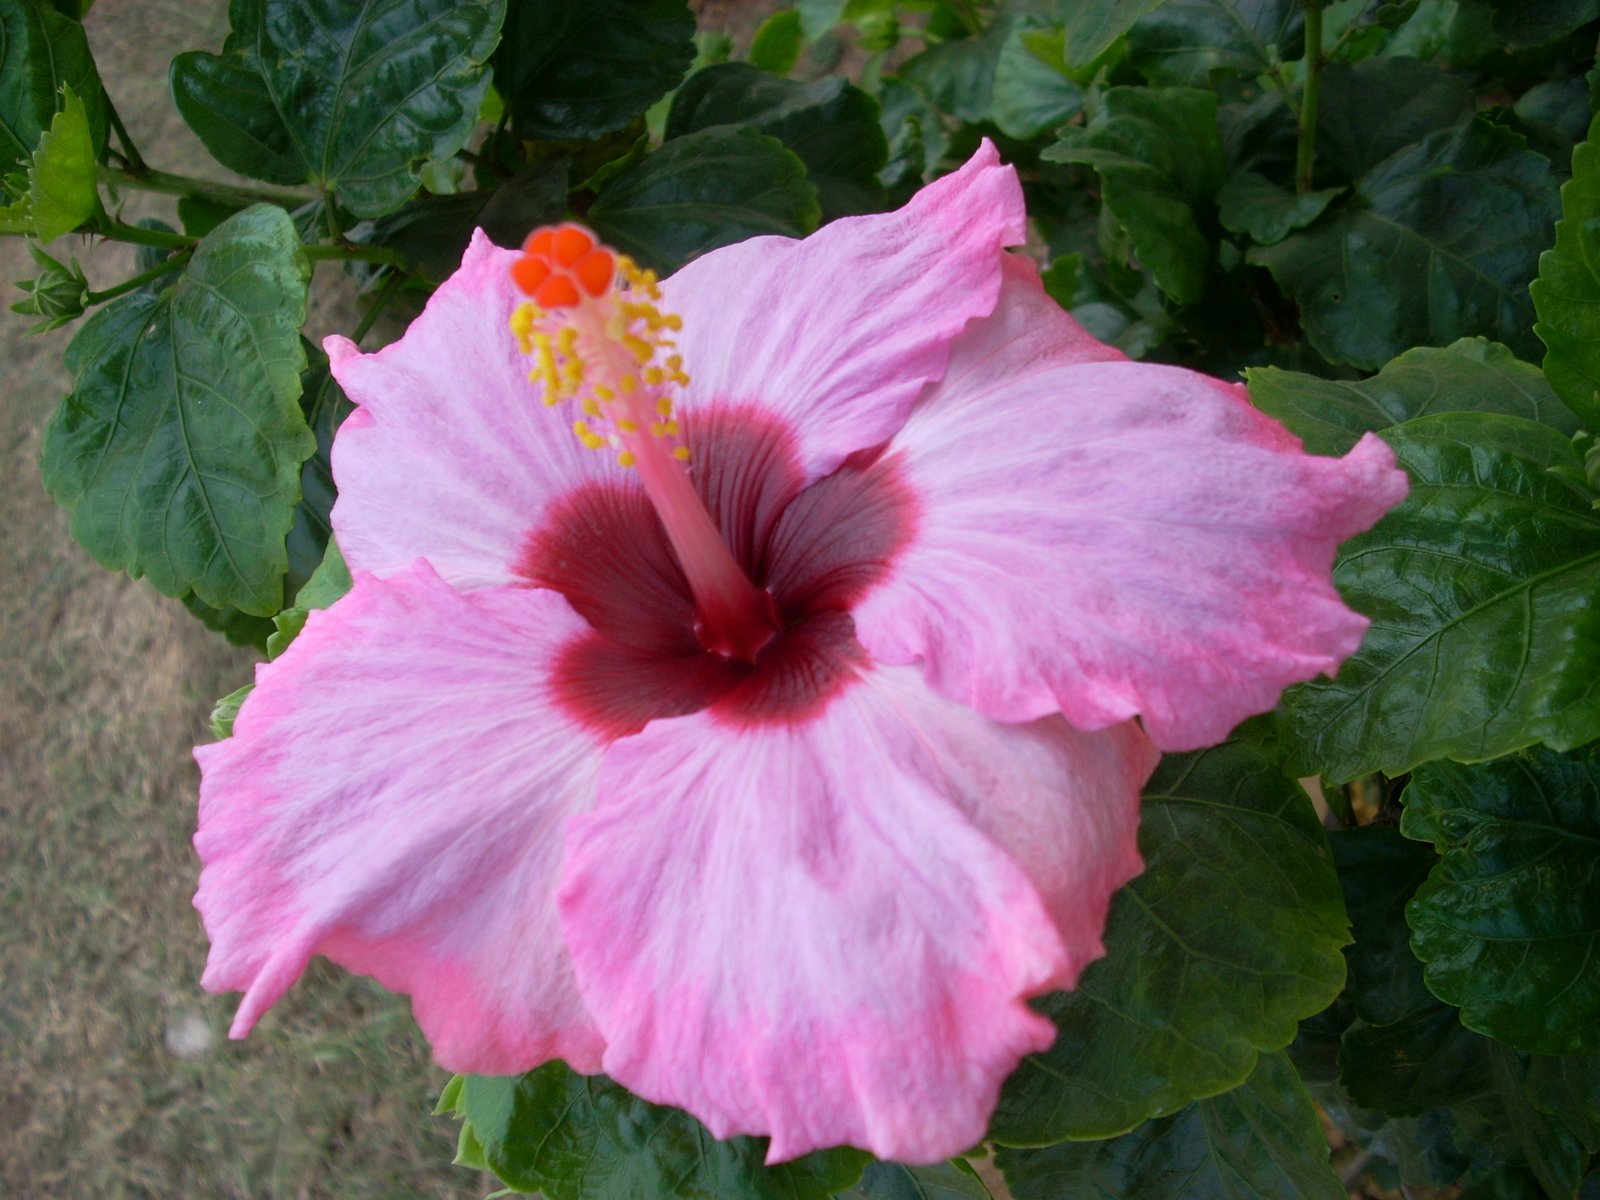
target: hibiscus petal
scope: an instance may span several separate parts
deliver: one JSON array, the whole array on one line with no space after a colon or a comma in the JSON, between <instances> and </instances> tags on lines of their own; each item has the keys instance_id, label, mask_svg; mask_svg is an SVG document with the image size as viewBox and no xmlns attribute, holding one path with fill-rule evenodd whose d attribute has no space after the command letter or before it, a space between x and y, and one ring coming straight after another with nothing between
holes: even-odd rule
<instances>
[{"instance_id":1,"label":"hibiscus petal","mask_svg":"<svg viewBox=\"0 0 1600 1200\"><path fill-rule=\"evenodd\" d=\"M685 406L708 402L763 405L798 433L806 482L830 473L850 453L881 444L899 427L924 384L944 373L951 340L973 319L991 312L999 295L1001 250L1025 240L1023 197L1015 175L986 141L964 168L926 187L897 212L839 219L801 242L780 237L760 237L706 254L663 282L664 308L683 317L679 346L690 378Z\"/></svg>"},{"instance_id":2,"label":"hibiscus petal","mask_svg":"<svg viewBox=\"0 0 1600 1200\"><path fill-rule=\"evenodd\" d=\"M1407 484L1388 447L1370 434L1342 459L1309 456L1283 427L1250 406L1242 388L1177 368L1116 361L1084 361L1081 329L1043 293L1032 265L1014 260L998 310L957 342L946 378L928 392L885 454L920 500L916 531L882 583L854 608L859 639L879 662L923 661L932 687L1001 721L1027 720L1058 710L1081 728L1100 728L1138 714L1164 749L1186 749L1221 741L1242 718L1271 709L1285 686L1335 669L1359 644L1369 621L1346 607L1329 581L1336 544L1369 527L1406 494Z\"/></svg>"},{"instance_id":3,"label":"hibiscus petal","mask_svg":"<svg viewBox=\"0 0 1600 1200\"><path fill-rule=\"evenodd\" d=\"M546 685L553 657L585 627L559 596L530 589L494 589L461 595L420 564L386 582L364 574L332 609L314 613L283 658L262 666L229 740L196 749L202 770L200 828L194 842L205 865L196 899L212 943L203 983L211 991L245 990L232 1033L242 1037L319 953L411 997L440 1064L460 1072L515 1073L557 1056L589 1071L597 1069L603 1043L576 990L553 905L566 817L591 805L599 762L598 742L560 718Z\"/></svg>"},{"instance_id":4,"label":"hibiscus petal","mask_svg":"<svg viewBox=\"0 0 1600 1200\"><path fill-rule=\"evenodd\" d=\"M334 443L332 462L339 493L331 519L341 549L352 568L389 576L422 556L458 588L510 583L529 531L541 525L548 506L586 480L618 474L605 457L584 449L571 434L566 417L543 407L539 388L528 380L529 360L519 352L506 322L522 297L510 282L509 269L518 254L495 247L481 232L476 233L459 270L443 283L400 340L372 354L363 354L346 338L335 336L325 340L333 374L359 409L346 420Z\"/></svg>"},{"instance_id":5,"label":"hibiscus petal","mask_svg":"<svg viewBox=\"0 0 1600 1200\"><path fill-rule=\"evenodd\" d=\"M892 668L863 675L811 720L732 724L718 706L686 718L658 721L607 751L597 808L571 825L559 904L582 990L607 1041L604 1070L646 1098L688 1108L718 1135L769 1134L773 1163L825 1146L851 1142L887 1159L931 1163L980 1141L1001 1083L1022 1057L1051 1043L1054 1031L1023 998L1074 981L1083 964L1101 952L1100 933L1110 892L1140 868L1135 839L1138 789L1154 765L1155 752L1135 726L1089 735L1054 717L1025 727L996 724L932 693L913 669Z\"/></svg>"}]
</instances>

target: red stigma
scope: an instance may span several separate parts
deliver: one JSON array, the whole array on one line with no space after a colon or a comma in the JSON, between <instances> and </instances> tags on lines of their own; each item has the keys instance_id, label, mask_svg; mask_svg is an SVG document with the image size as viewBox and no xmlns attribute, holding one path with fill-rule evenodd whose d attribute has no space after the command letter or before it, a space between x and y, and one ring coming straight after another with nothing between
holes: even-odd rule
<instances>
[{"instance_id":1,"label":"red stigma","mask_svg":"<svg viewBox=\"0 0 1600 1200\"><path fill-rule=\"evenodd\" d=\"M544 226L533 231L524 242L522 256L511 267L512 280L542 308L553 309L576 306L585 295L597 299L611 287L616 271L615 256L599 244L593 234L578 224L567 223L557 226Z\"/></svg>"}]
</instances>

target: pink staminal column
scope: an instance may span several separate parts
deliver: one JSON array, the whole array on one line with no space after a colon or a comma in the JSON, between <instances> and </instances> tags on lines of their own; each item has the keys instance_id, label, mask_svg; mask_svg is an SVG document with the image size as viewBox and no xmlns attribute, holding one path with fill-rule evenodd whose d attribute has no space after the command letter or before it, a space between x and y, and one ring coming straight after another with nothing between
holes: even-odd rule
<instances>
[{"instance_id":1,"label":"pink staminal column","mask_svg":"<svg viewBox=\"0 0 1600 1200\"><path fill-rule=\"evenodd\" d=\"M571 400L583 415L573 421L573 433L590 449L615 452L619 466L636 470L686 577L698 614L697 634L708 651L752 663L779 629L772 595L752 583L735 559L687 473L690 453L674 415L672 390L689 382L669 335L681 325L676 315L661 313L655 275L606 248L581 226L567 224L535 230L524 243L524 255L512 267L512 278L531 299L516 308L509 322L522 350L535 360L529 378L542 386L547 406Z\"/></svg>"}]
</instances>

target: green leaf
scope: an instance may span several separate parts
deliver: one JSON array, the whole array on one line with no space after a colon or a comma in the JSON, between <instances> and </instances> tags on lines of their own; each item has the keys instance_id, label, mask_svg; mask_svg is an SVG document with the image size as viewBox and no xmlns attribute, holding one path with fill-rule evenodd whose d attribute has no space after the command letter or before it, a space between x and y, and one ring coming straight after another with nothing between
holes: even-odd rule
<instances>
[{"instance_id":1,"label":"green leaf","mask_svg":"<svg viewBox=\"0 0 1600 1200\"><path fill-rule=\"evenodd\" d=\"M1207 211L1222 181L1223 167L1215 94L1197 89L1116 87L1105 91L1101 106L1086 127L1071 127L1040 156L1049 161L1075 163L1092 167L1101 179L1103 205L1130 240L1141 262L1150 269L1163 292L1182 305L1200 300L1205 272L1212 257L1212 245L1198 229L1198 213Z\"/></svg>"},{"instance_id":2,"label":"green leaf","mask_svg":"<svg viewBox=\"0 0 1600 1200\"><path fill-rule=\"evenodd\" d=\"M1600 116L1590 125L1588 138L1572 153L1572 178L1561 188L1562 219L1556 224L1554 248L1544 252L1539 259L1538 277L1530 288L1539 319L1533 330L1547 348L1543 370L1560 396L1591 430L1600 430L1600 282Z\"/></svg>"},{"instance_id":3,"label":"green leaf","mask_svg":"<svg viewBox=\"0 0 1600 1200\"><path fill-rule=\"evenodd\" d=\"M1525 357L1533 356L1532 307L1527 288L1560 206L1548 159L1527 148L1522 137L1477 118L1456 129L1438 132L1390 156L1359 179L1353 194L1311 227L1272 246L1252 248L1248 260L1268 267L1280 285L1299 307L1307 339L1326 359L1373 370L1413 344L1445 344L1476 333L1500 340Z\"/></svg>"},{"instance_id":4,"label":"green leaf","mask_svg":"<svg viewBox=\"0 0 1600 1200\"><path fill-rule=\"evenodd\" d=\"M1528 1095L1537 1109L1561 1120L1590 1154L1600 1153L1600 1055L1554 1057L1536 1056L1531 1062L1527 1079Z\"/></svg>"},{"instance_id":5,"label":"green leaf","mask_svg":"<svg viewBox=\"0 0 1600 1200\"><path fill-rule=\"evenodd\" d=\"M1418 417L1444 412L1496 413L1540 422L1565 435L1575 433L1578 425L1537 368L1516 359L1505 347L1481 338L1463 339L1445 348L1418 347L1389 362L1376 376L1357 382L1329 380L1270 367L1245 372L1253 404L1287 425L1314 454L1340 455L1348 451L1365 431L1385 429Z\"/></svg>"},{"instance_id":6,"label":"green leaf","mask_svg":"<svg viewBox=\"0 0 1600 1200\"><path fill-rule=\"evenodd\" d=\"M1228 231L1247 235L1258 244L1269 245L1280 241L1294 231L1313 222L1344 189L1334 188L1296 194L1253 171L1243 171L1229 178L1216 197L1219 220Z\"/></svg>"},{"instance_id":7,"label":"green leaf","mask_svg":"<svg viewBox=\"0 0 1600 1200\"><path fill-rule=\"evenodd\" d=\"M499 36L504 0L235 0L230 7L231 34L221 55L195 51L177 55L169 69L172 95L183 117L221 164L250 177L283 184L307 182L332 193L357 216L374 217L397 209L418 187L424 161L453 156L471 136L490 76L484 65Z\"/></svg>"},{"instance_id":8,"label":"green leaf","mask_svg":"<svg viewBox=\"0 0 1600 1200\"><path fill-rule=\"evenodd\" d=\"M494 60L496 83L512 113L517 132L525 137L555 140L591 139L622 129L680 82L695 56L695 20L684 0L513 0L506 16L504 38Z\"/></svg>"},{"instance_id":9,"label":"green leaf","mask_svg":"<svg viewBox=\"0 0 1600 1200\"><path fill-rule=\"evenodd\" d=\"M1325 69L1316 143L1318 161L1335 167L1346 180L1357 181L1386 159L1437 132L1456 128L1471 117L1475 107L1472 89L1465 80L1434 65L1411 58L1370 58L1352 67L1332 62Z\"/></svg>"},{"instance_id":10,"label":"green leaf","mask_svg":"<svg viewBox=\"0 0 1600 1200\"><path fill-rule=\"evenodd\" d=\"M319 565L295 596L293 606L285 609L273 618L273 631L264 643L268 659L277 659L301 632L311 611L328 608L353 587L352 575L335 540L330 537L326 544L326 551Z\"/></svg>"},{"instance_id":11,"label":"green leaf","mask_svg":"<svg viewBox=\"0 0 1600 1200\"><path fill-rule=\"evenodd\" d=\"M1172 1116L1146 1124L1116 1139L1088 1142L1067 1142L1037 1150L1000 1149L996 1158L1016 1200L1247 1200L1283 1200L1346 1200L1347 1193L1328 1161L1328 1147L1310 1097L1285 1053L1263 1054L1248 1080L1230 1092L1193 1104Z\"/></svg>"},{"instance_id":12,"label":"green leaf","mask_svg":"<svg viewBox=\"0 0 1600 1200\"><path fill-rule=\"evenodd\" d=\"M197 246L184 272L161 294L132 293L103 308L76 335L65 356L76 382L46 431L42 465L47 490L71 513L71 533L105 566L147 576L158 591L180 597L192 591L206 605L266 616L282 608L285 542L299 495L301 464L316 448L297 403L305 359L297 332L304 319L309 270L290 219L282 209L260 204L224 222Z\"/></svg>"},{"instance_id":13,"label":"green leaf","mask_svg":"<svg viewBox=\"0 0 1600 1200\"><path fill-rule=\"evenodd\" d=\"M1077 115L1083 105L1086 93L1082 85L1064 72L1059 51L1046 59L1041 53L1041 45L1056 50L1060 41L1024 15L1012 20L999 47L987 116L1004 135L1024 142L1043 135Z\"/></svg>"},{"instance_id":14,"label":"green leaf","mask_svg":"<svg viewBox=\"0 0 1600 1200\"><path fill-rule=\"evenodd\" d=\"M587 221L605 241L664 274L701 253L760 234L802 236L816 228L820 213L815 187L807 180L805 165L778 140L750 129L717 126L675 138L611 180L588 211Z\"/></svg>"},{"instance_id":15,"label":"green leaf","mask_svg":"<svg viewBox=\"0 0 1600 1200\"><path fill-rule=\"evenodd\" d=\"M1420 965L1411 952L1404 907L1426 878L1435 856L1391 827L1365 826L1335 831L1329 837L1355 939L1346 952L1349 971L1347 993L1359 1018L1372 1026L1388 1025L1429 1003L1431 997L1423 982Z\"/></svg>"},{"instance_id":16,"label":"green leaf","mask_svg":"<svg viewBox=\"0 0 1600 1200\"><path fill-rule=\"evenodd\" d=\"M1233 79L1254 79L1280 63L1300 58L1303 51L1303 16L1294 0L1169 0L1133 25L1128 33L1128 61L1154 85L1208 87Z\"/></svg>"},{"instance_id":17,"label":"green leaf","mask_svg":"<svg viewBox=\"0 0 1600 1200\"><path fill-rule=\"evenodd\" d=\"M1059 60L1059 39L1033 15L1001 13L981 34L943 41L903 63L897 74L939 109L969 124L991 122L1008 136L1024 141L1042 135L1074 116L1081 108L1085 94L1082 86L1067 75ZM1034 49L1034 40L1041 37L1056 54L1047 62Z\"/></svg>"},{"instance_id":18,"label":"green leaf","mask_svg":"<svg viewBox=\"0 0 1600 1200\"><path fill-rule=\"evenodd\" d=\"M1523 1057L1494 1041L1482 1039L1486 1082L1485 1094L1472 1103L1457 1105L1456 1143L1470 1149L1471 1156L1480 1161L1531 1173L1546 1196L1574 1200L1586 1161L1582 1147L1560 1120L1553 1120L1536 1106L1527 1081L1529 1067Z\"/></svg>"},{"instance_id":19,"label":"green leaf","mask_svg":"<svg viewBox=\"0 0 1600 1200\"><path fill-rule=\"evenodd\" d=\"M911 1166L888 1162L871 1162L855 1186L839 1194L837 1200L992 1200L991 1193L970 1168L951 1162L927 1166Z\"/></svg>"},{"instance_id":20,"label":"green leaf","mask_svg":"<svg viewBox=\"0 0 1600 1200\"><path fill-rule=\"evenodd\" d=\"M492 190L463 192L452 195L417 197L393 213L352 231L352 238L397 250L408 268L440 283L459 267L474 230L480 228L498 245L516 249L535 226L557 223L566 215L569 159L562 157L530 166Z\"/></svg>"},{"instance_id":21,"label":"green leaf","mask_svg":"<svg viewBox=\"0 0 1600 1200\"><path fill-rule=\"evenodd\" d=\"M747 64L727 63L708 67L695 73L675 94L666 125L666 138L672 139L720 125L746 126L780 141L805 164L807 177L816 190L823 220L882 209L886 195L876 176L888 160L888 143L880 125L878 101L836 75L809 84L777 77Z\"/></svg>"},{"instance_id":22,"label":"green leaf","mask_svg":"<svg viewBox=\"0 0 1600 1200\"><path fill-rule=\"evenodd\" d=\"M1572 444L1559 432L1518 418L1486 414L1446 414L1416 419L1382 433L1413 481L1410 496L1370 531L1343 544L1332 578L1349 605L1374 620L1365 641L1333 680L1317 680L1288 690L1277 713L1294 774L1321 773L1333 783L1377 770L1394 778L1434 758L1488 759L1537 742L1566 750L1600 736L1600 614L1593 601L1600 581L1600 517L1589 496L1552 473L1552 468L1581 469Z\"/></svg>"},{"instance_id":23,"label":"green leaf","mask_svg":"<svg viewBox=\"0 0 1600 1200\"><path fill-rule=\"evenodd\" d=\"M1402 831L1410 838L1433 842L1443 858L1407 908L1416 953L1426 965L1427 986L1442 999L1459 1007L1464 1025L1524 1051L1555 1055L1600 1052L1600 749L1568 755L1534 751L1476 766L1437 762L1419 767L1406 790Z\"/></svg>"},{"instance_id":24,"label":"green leaf","mask_svg":"<svg viewBox=\"0 0 1600 1200\"><path fill-rule=\"evenodd\" d=\"M804 33L801 15L796 9L781 9L764 20L757 29L751 46L750 63L761 70L785 76L794 68L804 43Z\"/></svg>"},{"instance_id":25,"label":"green leaf","mask_svg":"<svg viewBox=\"0 0 1600 1200\"><path fill-rule=\"evenodd\" d=\"M848 1148L816 1153L770 1168L763 1165L767 1140L741 1137L718 1142L688 1113L643 1102L603 1076L580 1076L557 1061L519 1077L466 1076L455 1110L466 1119L489 1167L512 1187L542 1192L550 1200L638 1200L642 1197L702 1200L822 1200L856 1182L870 1156Z\"/></svg>"},{"instance_id":26,"label":"green leaf","mask_svg":"<svg viewBox=\"0 0 1600 1200\"><path fill-rule=\"evenodd\" d=\"M103 90L82 26L42 0L7 0L0 4L0 175L5 175L30 157L59 110L63 84L84 101L96 158L106 139L106 124Z\"/></svg>"},{"instance_id":27,"label":"green leaf","mask_svg":"<svg viewBox=\"0 0 1600 1200\"><path fill-rule=\"evenodd\" d=\"M1393 1116L1409 1117L1468 1101L1484 1093L1488 1071L1485 1057L1488 1041L1461 1026L1456 1010L1429 998L1399 1021L1376 1027L1357 1020L1346 1032L1340 1044L1341 1082L1357 1105Z\"/></svg>"},{"instance_id":28,"label":"green leaf","mask_svg":"<svg viewBox=\"0 0 1600 1200\"><path fill-rule=\"evenodd\" d=\"M236 717L244 701L253 690L254 683L243 686L218 700L214 706L209 719L210 728L214 737L219 740L225 739L231 736Z\"/></svg>"},{"instance_id":29,"label":"green leaf","mask_svg":"<svg viewBox=\"0 0 1600 1200\"><path fill-rule=\"evenodd\" d=\"M264 649L275 628L273 619L243 612L236 608L216 608L206 604L191 593L181 598L181 604L210 630L222 634L229 643L260 651Z\"/></svg>"},{"instance_id":30,"label":"green leaf","mask_svg":"<svg viewBox=\"0 0 1600 1200\"><path fill-rule=\"evenodd\" d=\"M1087 968L1076 992L1048 997L1041 1006L1061 1030L1051 1049L1026 1059L1004 1088L991 1132L1004 1145L1042 1145L1068 1138L1106 1138L1241 1083L1255 1067L1260 1052L1279 1050L1294 1039L1297 1021L1328 1006L1343 985L1346 918L1325 837L1307 795L1259 748L1232 743L1196 754L1167 756L1146 789L1139 841L1147 870L1114 897L1106 933L1107 957Z\"/></svg>"},{"instance_id":31,"label":"green leaf","mask_svg":"<svg viewBox=\"0 0 1600 1200\"><path fill-rule=\"evenodd\" d=\"M1161 7L1163 0L1076 0L1062 6L1065 36L1064 49L1066 66L1076 68L1085 67L1101 56L1142 17Z\"/></svg>"},{"instance_id":32,"label":"green leaf","mask_svg":"<svg viewBox=\"0 0 1600 1200\"><path fill-rule=\"evenodd\" d=\"M1600 16L1600 0L1517 0L1517 3L1502 3L1496 7L1492 25L1494 32L1505 41L1507 49L1514 50L1541 45L1569 34Z\"/></svg>"},{"instance_id":33,"label":"green leaf","mask_svg":"<svg viewBox=\"0 0 1600 1200\"><path fill-rule=\"evenodd\" d=\"M331 533L331 510L337 494L330 464L334 434L354 407L331 374L326 357L319 348L305 344L309 365L302 375L301 409L317 441L317 451L305 461L301 473L301 496L287 541L288 569L285 586L287 595L296 595L323 561Z\"/></svg>"},{"instance_id":34,"label":"green leaf","mask_svg":"<svg viewBox=\"0 0 1600 1200\"><path fill-rule=\"evenodd\" d=\"M16 202L0 210L0 233L28 233L45 242L76 229L94 214L99 204L94 147L85 107L69 84L63 86L63 109L55 115L48 130L41 137L31 159L26 192Z\"/></svg>"}]
</instances>

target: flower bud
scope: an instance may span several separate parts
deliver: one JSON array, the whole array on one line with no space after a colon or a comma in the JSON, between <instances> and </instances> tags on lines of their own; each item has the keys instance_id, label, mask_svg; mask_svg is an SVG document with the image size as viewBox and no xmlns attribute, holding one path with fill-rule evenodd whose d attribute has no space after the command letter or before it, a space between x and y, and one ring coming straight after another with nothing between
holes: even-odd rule
<instances>
[{"instance_id":1,"label":"flower bud","mask_svg":"<svg viewBox=\"0 0 1600 1200\"><path fill-rule=\"evenodd\" d=\"M41 332L58 328L81 316L89 303L89 285L75 257L69 267L46 254L37 244L30 242L29 249L42 272L37 278L18 282L17 286L27 293L26 298L12 306L12 312L43 317L44 321L34 326L29 332Z\"/></svg>"}]
</instances>

